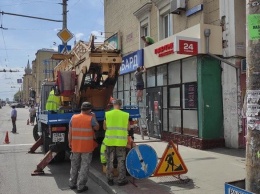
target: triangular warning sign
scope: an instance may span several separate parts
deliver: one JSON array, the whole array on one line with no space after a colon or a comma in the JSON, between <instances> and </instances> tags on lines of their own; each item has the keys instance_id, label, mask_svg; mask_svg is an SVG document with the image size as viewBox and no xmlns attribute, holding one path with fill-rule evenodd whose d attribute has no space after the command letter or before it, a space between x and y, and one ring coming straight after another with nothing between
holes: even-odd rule
<instances>
[{"instance_id":1,"label":"triangular warning sign","mask_svg":"<svg viewBox=\"0 0 260 194\"><path fill-rule=\"evenodd\" d=\"M154 176L177 175L175 174L184 174L188 172L188 170L180 155L173 142L171 141L170 141L167 146L159 163L158 164L154 173Z\"/></svg>"}]
</instances>

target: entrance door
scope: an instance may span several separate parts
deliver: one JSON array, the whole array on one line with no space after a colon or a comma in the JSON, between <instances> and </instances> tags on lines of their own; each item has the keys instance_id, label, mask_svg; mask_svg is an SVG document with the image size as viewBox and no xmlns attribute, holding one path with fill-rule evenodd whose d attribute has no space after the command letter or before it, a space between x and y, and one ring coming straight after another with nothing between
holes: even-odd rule
<instances>
[{"instance_id":1,"label":"entrance door","mask_svg":"<svg viewBox=\"0 0 260 194\"><path fill-rule=\"evenodd\" d=\"M147 93L146 97L147 113L148 128L150 136L153 137L157 138L161 138L161 134L162 124L161 120L162 112L161 106L162 94L162 88L160 87L156 88L148 88L146 89Z\"/></svg>"}]
</instances>

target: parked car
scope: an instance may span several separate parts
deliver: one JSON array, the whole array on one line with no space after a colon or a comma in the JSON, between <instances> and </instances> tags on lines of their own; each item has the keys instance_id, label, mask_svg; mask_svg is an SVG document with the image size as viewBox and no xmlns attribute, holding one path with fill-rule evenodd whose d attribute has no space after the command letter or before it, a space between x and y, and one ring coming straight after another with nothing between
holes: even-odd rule
<instances>
[{"instance_id":1,"label":"parked car","mask_svg":"<svg viewBox=\"0 0 260 194\"><path fill-rule=\"evenodd\" d=\"M21 103L14 103L9 106L15 106L17 108L25 108L25 105Z\"/></svg>"}]
</instances>

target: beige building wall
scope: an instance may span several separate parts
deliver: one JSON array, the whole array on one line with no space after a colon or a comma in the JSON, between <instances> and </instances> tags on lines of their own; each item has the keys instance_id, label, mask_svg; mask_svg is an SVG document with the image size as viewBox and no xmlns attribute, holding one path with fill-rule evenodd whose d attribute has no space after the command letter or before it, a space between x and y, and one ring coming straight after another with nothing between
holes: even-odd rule
<instances>
[{"instance_id":1,"label":"beige building wall","mask_svg":"<svg viewBox=\"0 0 260 194\"><path fill-rule=\"evenodd\" d=\"M125 55L141 48L140 31L140 22L134 14L140 8L147 3L151 1L147 0L133 0L129 1L121 0L104 0L105 24L106 39L114 33L118 31L122 32L122 53ZM172 20L172 34L175 34L198 24L205 24L220 25L219 0L188 0L187 3L187 8L188 10L199 4L203 4L204 7L202 11L188 17L186 16L186 12L182 11L180 15L171 14ZM150 13L150 24L148 33L157 43L159 36L158 21L159 11L156 5L161 2L157 0L152 0L152 6ZM168 4L171 0L165 0Z\"/></svg>"},{"instance_id":2,"label":"beige building wall","mask_svg":"<svg viewBox=\"0 0 260 194\"><path fill-rule=\"evenodd\" d=\"M30 88L34 87L33 86L33 82L34 84L35 80L32 74L24 74L23 81L23 102L27 103L30 99Z\"/></svg>"},{"instance_id":3,"label":"beige building wall","mask_svg":"<svg viewBox=\"0 0 260 194\"><path fill-rule=\"evenodd\" d=\"M33 73L34 73L36 78L35 83L36 98L36 102L39 103L40 92L41 86L44 81L44 80L53 79L53 73L51 72L57 64L57 62L53 60L51 60L51 56L55 53L58 53L51 49L42 49L37 51L33 66ZM35 69L35 73L34 71Z\"/></svg>"}]
</instances>

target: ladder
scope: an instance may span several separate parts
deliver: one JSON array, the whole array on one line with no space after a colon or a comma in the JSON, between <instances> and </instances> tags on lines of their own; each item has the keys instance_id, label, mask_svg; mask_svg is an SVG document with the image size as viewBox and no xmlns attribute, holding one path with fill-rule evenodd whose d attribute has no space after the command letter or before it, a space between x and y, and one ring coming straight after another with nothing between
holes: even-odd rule
<instances>
[{"instance_id":1,"label":"ladder","mask_svg":"<svg viewBox=\"0 0 260 194\"><path fill-rule=\"evenodd\" d=\"M140 114L141 117L138 120L137 127L139 128L142 139L143 141L144 139L144 132L147 131L148 138L150 139L150 134L148 129L148 125L146 115L146 111L147 107L143 100L142 102L138 102L137 99L137 93L135 79L131 77L129 93L131 106L132 105L134 105L134 104L138 106ZM144 100L144 97L143 98Z\"/></svg>"}]
</instances>

